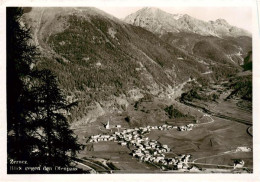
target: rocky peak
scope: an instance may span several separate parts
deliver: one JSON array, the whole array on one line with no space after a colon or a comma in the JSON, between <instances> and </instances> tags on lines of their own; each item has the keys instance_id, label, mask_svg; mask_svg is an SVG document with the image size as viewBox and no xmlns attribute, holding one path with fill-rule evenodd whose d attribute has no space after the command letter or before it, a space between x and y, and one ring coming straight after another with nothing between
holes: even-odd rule
<instances>
[{"instance_id":1,"label":"rocky peak","mask_svg":"<svg viewBox=\"0 0 260 182\"><path fill-rule=\"evenodd\" d=\"M138 10L138 11L127 16L124 20L127 23L144 28L154 33L162 35L168 32L178 33L179 32L186 32L195 33L201 35L211 35L219 37L228 36L236 37L239 36L251 36L251 34L243 29L232 26L224 19L218 19L215 21L210 21L208 22L197 19L186 14L171 14L164 11L158 8L152 7L148 7Z\"/></svg>"},{"instance_id":2,"label":"rocky peak","mask_svg":"<svg viewBox=\"0 0 260 182\"><path fill-rule=\"evenodd\" d=\"M224 19L217 19L214 23L221 25L230 26L230 24Z\"/></svg>"}]
</instances>

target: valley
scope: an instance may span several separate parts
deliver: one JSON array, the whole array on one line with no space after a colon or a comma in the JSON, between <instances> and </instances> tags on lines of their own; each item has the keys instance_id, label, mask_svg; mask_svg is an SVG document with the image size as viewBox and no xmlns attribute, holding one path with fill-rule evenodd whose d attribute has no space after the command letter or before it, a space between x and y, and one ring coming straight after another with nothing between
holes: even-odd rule
<instances>
[{"instance_id":1,"label":"valley","mask_svg":"<svg viewBox=\"0 0 260 182\"><path fill-rule=\"evenodd\" d=\"M97 125L89 124L73 131L80 137L82 142L86 145L86 151L79 154L82 158L86 158L94 160L105 160L113 163L117 168L117 170L110 169L106 172L122 173L179 172L190 172L194 173L215 172L219 170L226 173L235 172L243 173L252 172L253 163L252 156L252 136L248 134L247 130L252 124L252 113L240 108L235 104L239 101L232 99L227 101L223 100L227 97L227 92L224 92L216 102L202 102L198 100L186 105L174 99L170 100L159 99L149 103L150 107L157 102L171 104L181 110L181 112L185 112L194 116L195 120L181 121L174 122L166 121L156 122L161 124L161 126L155 125L147 120L145 117L141 119L140 123L132 124L127 123L122 113L116 116L105 117L97 119ZM169 147L169 151L165 151L162 156L166 160L150 161L146 158L134 157L132 154L135 150L132 144L138 141L134 141L129 144L127 138L120 140L125 142L125 144L115 142L108 139L95 142L90 142L89 137L99 135L108 135L112 136L115 133L122 132L135 129L137 131L146 128L149 132L141 137L146 141L151 141L158 142L161 146L165 145ZM183 163L177 162L174 164L170 159L176 160L183 155L189 155L191 156L187 162ZM238 159L245 162L244 166L239 168L234 168L234 161ZM192 130L180 131L179 128L187 123L192 124ZM109 119L110 129L106 129L104 125ZM206 107L211 112L204 112L202 106ZM142 154L149 157L154 155L150 154ZM238 148L247 148L246 152ZM240 122L241 118L248 122ZM145 112L152 112L148 108ZM115 127L120 124L120 128ZM150 123L147 125L142 123Z\"/></svg>"},{"instance_id":2,"label":"valley","mask_svg":"<svg viewBox=\"0 0 260 182\"><path fill-rule=\"evenodd\" d=\"M27 11L22 19L31 29L35 44L39 49L39 62L34 67L39 70L47 69L54 73L68 103L78 103L73 108L66 112L66 116L75 135L84 147L73 159L75 165L88 173L248 173L253 173L253 139L252 102L252 35L247 31L231 25L225 19L218 19L214 21L202 21L185 14L169 14L157 8L143 8L121 20L94 7L71 8L34 7Z\"/></svg>"}]
</instances>

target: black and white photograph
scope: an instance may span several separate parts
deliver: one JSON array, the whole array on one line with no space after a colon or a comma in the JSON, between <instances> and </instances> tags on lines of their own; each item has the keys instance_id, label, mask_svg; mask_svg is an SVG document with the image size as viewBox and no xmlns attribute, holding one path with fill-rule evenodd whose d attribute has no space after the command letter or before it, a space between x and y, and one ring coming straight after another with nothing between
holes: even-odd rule
<instances>
[{"instance_id":1,"label":"black and white photograph","mask_svg":"<svg viewBox=\"0 0 260 182\"><path fill-rule=\"evenodd\" d=\"M256 163L254 146L259 146L259 142L255 140L257 118L253 117L253 101L256 97L253 93L253 57L255 65L253 28L257 26L254 15L255 6L239 6L234 3L228 6L216 6L197 6L193 4L181 6L159 3L109 6L102 0L100 6L69 4L49 4L38 6L29 3L5 6L5 24L1 28L5 28L5 58L1 64L1 71L5 70L5 102L1 102L6 118L1 118L7 128L2 127L6 140L0 141L6 144L5 157L1 162L7 176L34 175L47 175L80 174L96 176L105 174L113 175L146 174L171 175L171 179L180 174L199 176L209 174L254 175L259 168L255 168Z\"/></svg>"}]
</instances>

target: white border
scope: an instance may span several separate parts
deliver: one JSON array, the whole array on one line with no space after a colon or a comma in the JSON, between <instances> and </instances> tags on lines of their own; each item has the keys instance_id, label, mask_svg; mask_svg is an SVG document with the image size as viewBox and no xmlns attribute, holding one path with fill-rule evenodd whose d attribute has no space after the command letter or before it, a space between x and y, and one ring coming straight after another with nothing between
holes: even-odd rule
<instances>
[{"instance_id":1,"label":"white border","mask_svg":"<svg viewBox=\"0 0 260 182\"><path fill-rule=\"evenodd\" d=\"M0 51L0 56L1 60L0 65L0 82L1 86L0 93L0 115L1 119L0 126L0 181L59 181L57 180L66 181L91 181L89 182L98 181L126 181L124 182L133 181L162 181L166 182L171 181L184 181L182 182L191 181L225 181L245 182L260 181L260 170L259 166L260 160L260 154L258 154L260 150L259 134L258 132L260 128L260 123L257 119L260 112L260 94L256 91L260 91L260 66L258 61L260 57L258 52L260 49L259 39L260 35L259 22L259 16L257 10L257 4L260 0L178 0L101 0L70 0L24 0L20 1L14 0L0 0ZM6 118L6 80L6 48L5 41L6 37L5 22L6 6L25 6L29 7L34 6L50 6L54 7L63 6L70 6L74 7L79 6L91 6L96 7L100 6L121 7L127 6L131 7L136 6L140 7L141 6L193 6L219 6L237 7L245 6L252 7L253 15L252 24L253 22L253 60L254 64L253 85L253 95L254 99L253 104L254 108L253 109L254 135L253 140L254 144L253 148L254 152L254 164L253 168L254 172L253 174L187 174L189 173L181 174L102 174L92 175L94 174L76 175L71 174L65 175L6 175L6 161L7 157L6 140L7 142L6 133L7 129Z\"/></svg>"}]
</instances>

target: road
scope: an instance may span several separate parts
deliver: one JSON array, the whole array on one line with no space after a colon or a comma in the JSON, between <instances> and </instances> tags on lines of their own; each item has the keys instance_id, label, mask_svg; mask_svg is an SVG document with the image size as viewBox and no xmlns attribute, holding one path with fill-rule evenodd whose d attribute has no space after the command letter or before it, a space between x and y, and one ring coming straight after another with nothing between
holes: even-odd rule
<instances>
[{"instance_id":1,"label":"road","mask_svg":"<svg viewBox=\"0 0 260 182\"><path fill-rule=\"evenodd\" d=\"M211 166L224 167L232 168L235 166L231 165L224 165L216 164L204 163L200 163L188 162L188 164L192 164L203 165Z\"/></svg>"},{"instance_id":2,"label":"road","mask_svg":"<svg viewBox=\"0 0 260 182\"><path fill-rule=\"evenodd\" d=\"M232 165L227 165L217 164L203 163L198 163L188 162L188 164L194 164L201 165L210 166L225 167L230 168L234 168L234 166ZM242 167L242 169L254 170L252 169L254 168L246 167Z\"/></svg>"},{"instance_id":3,"label":"road","mask_svg":"<svg viewBox=\"0 0 260 182\"><path fill-rule=\"evenodd\" d=\"M107 171L107 169L102 166L90 161L91 160L83 159L79 159L85 162L83 163L89 164L91 166L95 166L95 167L99 169L97 170L96 168L96 171Z\"/></svg>"},{"instance_id":4,"label":"road","mask_svg":"<svg viewBox=\"0 0 260 182\"><path fill-rule=\"evenodd\" d=\"M77 161L74 161L75 163L84 167L83 169L89 171L91 172L89 173L93 173L96 174L97 173L94 169L87 165Z\"/></svg>"},{"instance_id":5,"label":"road","mask_svg":"<svg viewBox=\"0 0 260 182\"><path fill-rule=\"evenodd\" d=\"M190 107L202 109L204 113L210 114L212 116L218 117L223 119L227 119L228 120L237 122L247 125L252 126L252 122L250 121L245 120L231 117L229 116L223 115L219 113L216 113L205 108L194 104L190 102L188 102L183 100L182 103L185 104L185 105Z\"/></svg>"},{"instance_id":6,"label":"road","mask_svg":"<svg viewBox=\"0 0 260 182\"><path fill-rule=\"evenodd\" d=\"M247 133L251 136L253 136L252 131L252 126L250 126L249 128L248 126Z\"/></svg>"},{"instance_id":7,"label":"road","mask_svg":"<svg viewBox=\"0 0 260 182\"><path fill-rule=\"evenodd\" d=\"M200 123L195 125L197 126L205 124L209 124L214 122L214 119L210 116L212 115L207 114L203 114L203 117L209 117L211 121L204 123ZM198 109L199 112L204 113L202 111Z\"/></svg>"},{"instance_id":8,"label":"road","mask_svg":"<svg viewBox=\"0 0 260 182\"><path fill-rule=\"evenodd\" d=\"M233 153L237 153L234 151L228 151L218 154L210 156L201 157L193 160L192 163L193 163L198 160L209 158L216 157L228 154Z\"/></svg>"}]
</instances>

